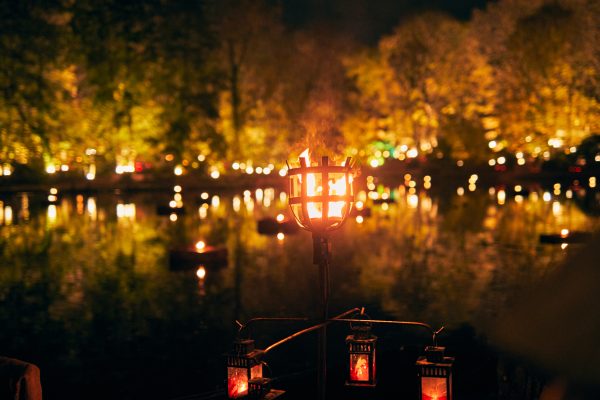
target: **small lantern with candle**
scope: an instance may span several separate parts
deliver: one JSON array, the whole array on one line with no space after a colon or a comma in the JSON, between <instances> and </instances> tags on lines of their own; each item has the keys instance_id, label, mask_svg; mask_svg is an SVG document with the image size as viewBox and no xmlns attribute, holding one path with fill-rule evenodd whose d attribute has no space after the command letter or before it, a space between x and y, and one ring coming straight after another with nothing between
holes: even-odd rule
<instances>
[{"instance_id":1,"label":"small lantern with candle","mask_svg":"<svg viewBox=\"0 0 600 400\"><path fill-rule=\"evenodd\" d=\"M258 359L263 351L254 349L254 340L248 339L238 340L234 343L234 348L232 353L226 355L227 363L227 376L228 398L241 398L249 395L250 381L254 379L262 378L263 373L262 368L262 364Z\"/></svg>"},{"instance_id":2,"label":"small lantern with candle","mask_svg":"<svg viewBox=\"0 0 600 400\"><path fill-rule=\"evenodd\" d=\"M346 341L348 352L349 367L346 385L351 386L361 386L374 387L376 384L376 347L377 337L371 334L371 325L365 322L351 325L352 333L346 337Z\"/></svg>"},{"instance_id":3,"label":"small lantern with candle","mask_svg":"<svg viewBox=\"0 0 600 400\"><path fill-rule=\"evenodd\" d=\"M445 347L429 346L425 348L425 355L418 358L416 365L418 369L419 383L419 400L452 400L452 366L454 361L454 357L448 357L444 356Z\"/></svg>"}]
</instances>

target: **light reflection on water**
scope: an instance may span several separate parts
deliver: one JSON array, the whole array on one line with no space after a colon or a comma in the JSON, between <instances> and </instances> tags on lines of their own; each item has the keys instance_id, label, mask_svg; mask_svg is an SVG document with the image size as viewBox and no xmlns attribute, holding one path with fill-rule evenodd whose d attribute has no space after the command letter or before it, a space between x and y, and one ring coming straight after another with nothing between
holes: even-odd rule
<instances>
[{"instance_id":1,"label":"light reflection on water","mask_svg":"<svg viewBox=\"0 0 600 400\"><path fill-rule=\"evenodd\" d=\"M290 219L285 192L270 188L234 193L192 193L178 187L176 202L182 202L185 213L157 215L157 205L167 206L174 193L130 194L126 195L84 194L61 195L55 203L44 202L46 196L20 195L2 199L0 229L0 341L8 353L33 360L59 375L72 374L68 379L83 387L99 368L108 368L117 359L138 372L108 374L109 387L117 387L146 369L161 369L165 362L177 361L177 374L188 369L213 371L202 380L187 384L191 387L213 386L220 373L218 356L229 346L233 320L246 320L254 316L313 315L316 308L316 268L312 267L311 242L309 233L264 236L257 233L256 220L284 213ZM356 195L371 211L371 217L351 218L342 229L332 235L331 312L367 304L377 316L426 321L436 326L443 323L451 327L466 322L477 327L489 320L520 290L526 289L560 262L568 253L559 246L539 245L540 233L595 230L600 222L579 208L581 191L574 190L570 196L534 190L478 187L473 191L451 189L445 193L417 189L410 178L402 185L390 188L372 185L375 191ZM170 272L168 249L201 241L210 246L225 246L230 256L226 267L197 266L185 272ZM173 395L175 388L161 386L157 389ZM49 384L49 397L58 389ZM177 384L185 394L186 385Z\"/></svg>"}]
</instances>

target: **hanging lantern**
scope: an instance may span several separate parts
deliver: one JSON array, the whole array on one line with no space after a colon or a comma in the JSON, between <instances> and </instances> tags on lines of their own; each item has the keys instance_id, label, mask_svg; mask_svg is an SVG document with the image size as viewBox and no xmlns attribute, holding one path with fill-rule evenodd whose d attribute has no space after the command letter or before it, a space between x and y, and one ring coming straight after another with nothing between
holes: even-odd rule
<instances>
[{"instance_id":1,"label":"hanging lantern","mask_svg":"<svg viewBox=\"0 0 600 400\"><path fill-rule=\"evenodd\" d=\"M228 398L241 398L249 395L250 391L250 380L262 378L263 373L262 369L262 365L258 358L262 353L262 351L254 349L254 340L248 339L243 340L237 340L234 344L233 352L226 356L227 362L227 376Z\"/></svg>"},{"instance_id":2,"label":"hanging lantern","mask_svg":"<svg viewBox=\"0 0 600 400\"><path fill-rule=\"evenodd\" d=\"M345 221L351 209L354 200L353 189L353 180L356 172L352 165L352 161L349 156L342 165L330 165L328 157L322 157L321 165L312 166L306 149L299 157L300 167L289 169L288 173L290 180L289 203L298 224L302 227L312 232L319 232L324 233L339 228Z\"/></svg>"},{"instance_id":3,"label":"hanging lantern","mask_svg":"<svg viewBox=\"0 0 600 400\"><path fill-rule=\"evenodd\" d=\"M420 400L452 400L452 366L454 361L454 357L445 357L444 354L445 347L429 346L425 348L425 356L419 357L416 363L418 370L418 375L420 379L419 386Z\"/></svg>"},{"instance_id":4,"label":"hanging lantern","mask_svg":"<svg viewBox=\"0 0 600 400\"><path fill-rule=\"evenodd\" d=\"M352 333L346 337L349 364L346 385L351 386L363 386L374 387L376 384L376 362L375 358L377 337L371 334L371 326L367 323L360 323L357 325L351 325Z\"/></svg>"}]
</instances>

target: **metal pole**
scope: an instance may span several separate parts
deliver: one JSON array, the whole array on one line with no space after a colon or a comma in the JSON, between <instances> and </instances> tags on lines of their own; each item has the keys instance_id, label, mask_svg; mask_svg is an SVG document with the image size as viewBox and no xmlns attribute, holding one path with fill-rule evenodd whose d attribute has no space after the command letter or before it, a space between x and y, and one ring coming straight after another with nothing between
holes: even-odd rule
<instances>
[{"instance_id":1,"label":"metal pole","mask_svg":"<svg viewBox=\"0 0 600 400\"><path fill-rule=\"evenodd\" d=\"M318 309L320 320L324 324L328 319L329 277L329 242L327 237L323 234L313 233L313 251L314 263L319 267L319 286L320 294L319 309ZM326 396L326 367L327 369L326 356L327 339L326 332L326 323L319 329L318 340L318 374L317 378L318 384L318 400L325 400Z\"/></svg>"}]
</instances>

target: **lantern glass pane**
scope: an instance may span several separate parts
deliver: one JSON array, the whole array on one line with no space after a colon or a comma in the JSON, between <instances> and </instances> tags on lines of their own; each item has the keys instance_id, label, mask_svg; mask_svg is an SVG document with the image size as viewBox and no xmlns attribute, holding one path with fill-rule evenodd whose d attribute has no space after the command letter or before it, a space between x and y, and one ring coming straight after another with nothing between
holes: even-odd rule
<instances>
[{"instance_id":1,"label":"lantern glass pane","mask_svg":"<svg viewBox=\"0 0 600 400\"><path fill-rule=\"evenodd\" d=\"M248 373L246 368L228 367L228 398L237 398L245 396L248 394Z\"/></svg>"},{"instance_id":2,"label":"lantern glass pane","mask_svg":"<svg viewBox=\"0 0 600 400\"><path fill-rule=\"evenodd\" d=\"M447 391L446 378L434 377L422 377L421 382L421 390L422 396L421 400L447 400Z\"/></svg>"},{"instance_id":3,"label":"lantern glass pane","mask_svg":"<svg viewBox=\"0 0 600 400\"><path fill-rule=\"evenodd\" d=\"M350 379L353 381L362 381L366 382L369 381L369 358L368 354L350 354Z\"/></svg>"},{"instance_id":4,"label":"lantern glass pane","mask_svg":"<svg viewBox=\"0 0 600 400\"><path fill-rule=\"evenodd\" d=\"M254 366L253 366L250 371L250 379L262 378L263 375L261 374L263 373L262 368L262 364L258 364Z\"/></svg>"}]
</instances>

